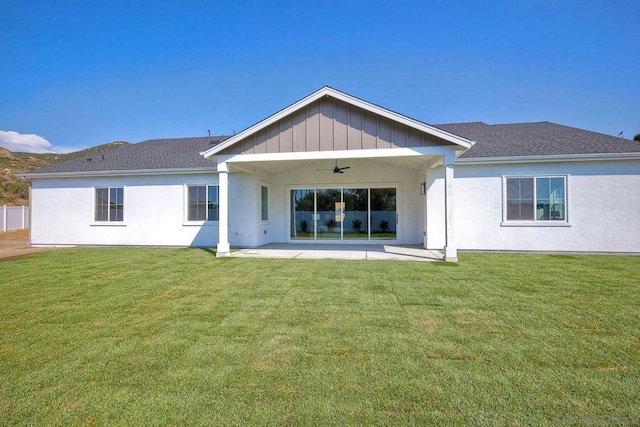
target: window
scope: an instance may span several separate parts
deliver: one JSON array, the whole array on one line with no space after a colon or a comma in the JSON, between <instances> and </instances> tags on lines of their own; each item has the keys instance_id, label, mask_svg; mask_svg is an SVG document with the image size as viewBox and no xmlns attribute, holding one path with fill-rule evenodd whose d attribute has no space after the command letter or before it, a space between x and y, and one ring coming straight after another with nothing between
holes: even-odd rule
<instances>
[{"instance_id":1,"label":"window","mask_svg":"<svg viewBox=\"0 0 640 427\"><path fill-rule=\"evenodd\" d=\"M95 188L95 222L104 222L123 221L123 210L124 206L123 195L123 187L116 187L112 188Z\"/></svg>"},{"instance_id":2,"label":"window","mask_svg":"<svg viewBox=\"0 0 640 427\"><path fill-rule=\"evenodd\" d=\"M187 187L188 198L187 205L187 221L218 221L218 215L219 211L218 202L218 185L195 185Z\"/></svg>"},{"instance_id":3,"label":"window","mask_svg":"<svg viewBox=\"0 0 640 427\"><path fill-rule=\"evenodd\" d=\"M264 221L268 221L268 187L262 185L261 190L261 220Z\"/></svg>"},{"instance_id":4,"label":"window","mask_svg":"<svg viewBox=\"0 0 640 427\"><path fill-rule=\"evenodd\" d=\"M515 177L506 179L506 221L566 221L566 177Z\"/></svg>"}]
</instances>

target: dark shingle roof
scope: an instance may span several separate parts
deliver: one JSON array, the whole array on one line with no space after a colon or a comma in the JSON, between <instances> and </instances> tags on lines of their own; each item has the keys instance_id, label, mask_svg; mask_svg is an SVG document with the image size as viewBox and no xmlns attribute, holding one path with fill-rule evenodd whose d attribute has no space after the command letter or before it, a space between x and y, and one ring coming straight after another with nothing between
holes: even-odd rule
<instances>
[{"instance_id":1,"label":"dark shingle roof","mask_svg":"<svg viewBox=\"0 0 640 427\"><path fill-rule=\"evenodd\" d=\"M640 153L640 143L635 141L548 122L543 122L489 125L482 122L473 122L469 123L443 124L433 126L477 142L474 146L462 154L459 158L497 157L553 155L630 153Z\"/></svg>"},{"instance_id":2,"label":"dark shingle roof","mask_svg":"<svg viewBox=\"0 0 640 427\"><path fill-rule=\"evenodd\" d=\"M433 126L476 142L475 145L462 154L459 158L507 157L584 154L640 153L640 142L615 137L585 130L547 122L490 125L482 122L442 124ZM198 154L227 139L229 136L201 137L165 139L157 139L124 146L104 153L104 160L100 154L92 154L90 162L85 158L77 159L28 172L27 174L119 171L165 169L214 168L212 162Z\"/></svg>"},{"instance_id":3,"label":"dark shingle roof","mask_svg":"<svg viewBox=\"0 0 640 427\"><path fill-rule=\"evenodd\" d=\"M207 167L214 169L213 162L198 154L225 140L229 136L212 136L208 137L176 138L172 139L156 139L128 145L104 153L104 160L100 154L94 154L88 158L81 158L49 166L29 172L29 174L48 173L80 172L134 170L173 169Z\"/></svg>"}]
</instances>

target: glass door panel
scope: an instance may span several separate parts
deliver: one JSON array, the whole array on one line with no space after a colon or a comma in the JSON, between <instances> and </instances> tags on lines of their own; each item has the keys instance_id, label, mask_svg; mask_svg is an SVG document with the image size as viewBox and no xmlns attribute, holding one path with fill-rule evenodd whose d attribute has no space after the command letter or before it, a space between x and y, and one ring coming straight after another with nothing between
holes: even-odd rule
<instances>
[{"instance_id":1,"label":"glass door panel","mask_svg":"<svg viewBox=\"0 0 640 427\"><path fill-rule=\"evenodd\" d=\"M314 213L315 191L312 189L299 189L290 191L291 201L291 214L290 239L315 239L314 226Z\"/></svg>"},{"instance_id":2,"label":"glass door panel","mask_svg":"<svg viewBox=\"0 0 640 427\"><path fill-rule=\"evenodd\" d=\"M343 237L345 240L350 239L359 239L368 240L368 208L369 202L368 189L364 189L343 189L344 214L343 229Z\"/></svg>"},{"instance_id":3,"label":"glass door panel","mask_svg":"<svg viewBox=\"0 0 640 427\"><path fill-rule=\"evenodd\" d=\"M332 239L339 240L342 238L343 210L340 189L317 189L316 194L316 221L317 239Z\"/></svg>"},{"instance_id":4,"label":"glass door panel","mask_svg":"<svg viewBox=\"0 0 640 427\"><path fill-rule=\"evenodd\" d=\"M370 191L370 221L371 239L397 240L397 222L396 199L396 188L372 188Z\"/></svg>"},{"instance_id":5,"label":"glass door panel","mask_svg":"<svg viewBox=\"0 0 640 427\"><path fill-rule=\"evenodd\" d=\"M397 193L395 188L356 188L334 189L311 189L290 189L290 239L295 240L397 240Z\"/></svg>"}]
</instances>

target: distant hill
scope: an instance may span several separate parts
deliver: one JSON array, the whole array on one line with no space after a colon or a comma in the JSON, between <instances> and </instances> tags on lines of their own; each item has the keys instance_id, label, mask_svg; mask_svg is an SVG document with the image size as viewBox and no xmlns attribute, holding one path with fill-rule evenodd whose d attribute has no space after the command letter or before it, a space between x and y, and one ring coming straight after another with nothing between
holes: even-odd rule
<instances>
[{"instance_id":1,"label":"distant hill","mask_svg":"<svg viewBox=\"0 0 640 427\"><path fill-rule=\"evenodd\" d=\"M28 205L29 189L29 181L25 179L15 176L15 174L40 168L49 165L87 156L88 157L93 154L104 152L129 144L128 142L122 141L116 141L79 151L65 154L43 153L34 153L12 152L0 147L0 205Z\"/></svg>"},{"instance_id":2,"label":"distant hill","mask_svg":"<svg viewBox=\"0 0 640 427\"><path fill-rule=\"evenodd\" d=\"M30 157L44 161L47 165L59 163L77 158L88 157L95 153L105 152L131 143L124 141L115 141L75 152L62 154L52 153L29 153L15 152L14 155L24 158Z\"/></svg>"}]
</instances>

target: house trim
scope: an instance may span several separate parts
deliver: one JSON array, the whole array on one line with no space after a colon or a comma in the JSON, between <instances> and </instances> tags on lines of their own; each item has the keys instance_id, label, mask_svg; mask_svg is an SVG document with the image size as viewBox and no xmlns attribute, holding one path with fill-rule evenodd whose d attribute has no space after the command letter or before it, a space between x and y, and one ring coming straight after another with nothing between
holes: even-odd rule
<instances>
[{"instance_id":1,"label":"house trim","mask_svg":"<svg viewBox=\"0 0 640 427\"><path fill-rule=\"evenodd\" d=\"M46 173L26 173L16 174L16 176L31 179L64 178L89 177L122 176L142 176L165 175L181 175L190 174L213 173L217 173L217 169L214 164L214 167L198 168L184 168L162 169L117 170L97 171L64 172Z\"/></svg>"},{"instance_id":2,"label":"house trim","mask_svg":"<svg viewBox=\"0 0 640 427\"><path fill-rule=\"evenodd\" d=\"M533 163L556 162L600 161L633 160L640 160L640 153L598 153L594 154L574 154L552 155L519 156L499 157L456 158L456 166L464 165L501 164Z\"/></svg>"},{"instance_id":3,"label":"house trim","mask_svg":"<svg viewBox=\"0 0 640 427\"><path fill-rule=\"evenodd\" d=\"M454 147L447 146L431 146L427 147L417 147L397 148L375 149L349 150L324 151L302 152L270 153L250 154L233 154L216 156L220 163L253 162L285 161L294 160L311 160L344 159L379 158L398 157L440 156L450 155Z\"/></svg>"},{"instance_id":4,"label":"house trim","mask_svg":"<svg viewBox=\"0 0 640 427\"><path fill-rule=\"evenodd\" d=\"M501 175L502 183L502 216L501 227L570 227L570 198L569 194L570 186L570 175L561 173L555 174L543 173L545 174L523 174ZM564 208L565 220L539 220L535 219L529 220L511 220L507 219L507 180L511 178L531 178L534 182L538 178L564 178ZM533 203L536 204L537 197L535 191L535 185L534 183Z\"/></svg>"}]
</instances>

